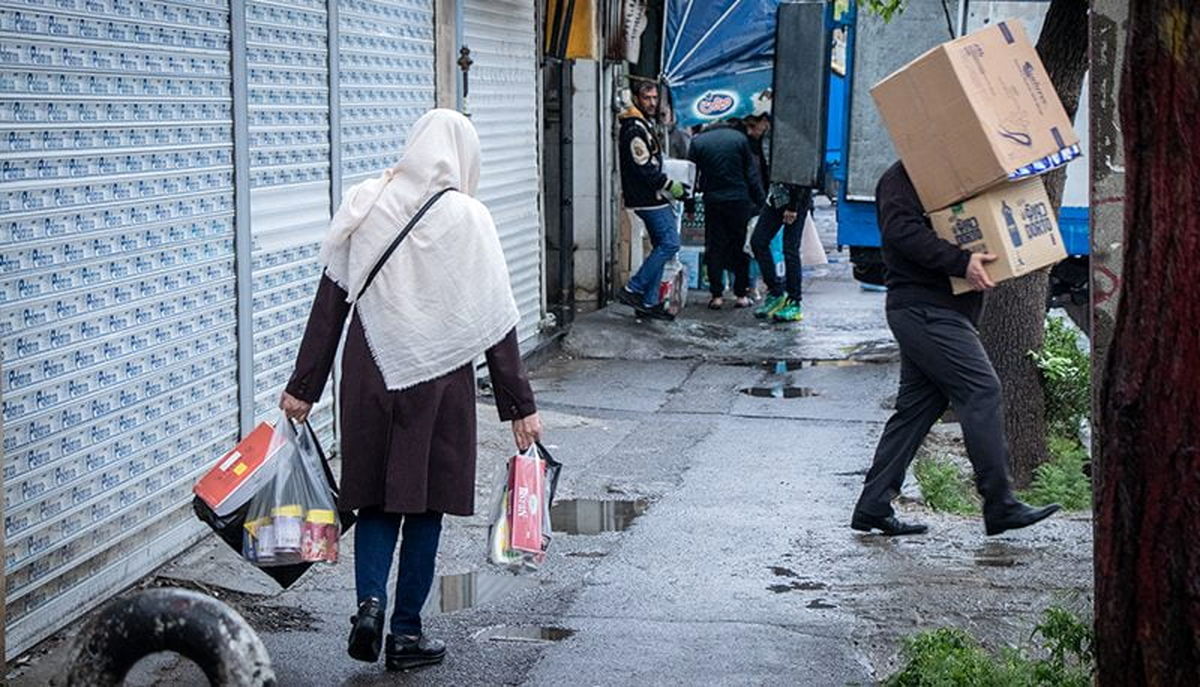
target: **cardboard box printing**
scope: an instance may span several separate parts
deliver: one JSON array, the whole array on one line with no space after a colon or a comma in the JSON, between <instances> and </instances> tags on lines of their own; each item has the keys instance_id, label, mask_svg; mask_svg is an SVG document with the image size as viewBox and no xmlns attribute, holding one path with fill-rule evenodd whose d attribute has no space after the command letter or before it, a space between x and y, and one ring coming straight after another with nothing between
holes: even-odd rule
<instances>
[{"instance_id":1,"label":"cardboard box printing","mask_svg":"<svg viewBox=\"0 0 1200 687\"><path fill-rule=\"evenodd\" d=\"M1081 154L1078 138L1019 19L1001 22L933 48L875 85L871 92L895 147L908 172L926 211L938 210L971 197L998 183L1029 177L1060 166Z\"/></svg>"},{"instance_id":2,"label":"cardboard box printing","mask_svg":"<svg viewBox=\"0 0 1200 687\"><path fill-rule=\"evenodd\" d=\"M1043 182L1039 177L1000 185L966 201L928 215L938 236L962 248L976 252L991 252L999 257L985 267L993 281L999 282L1052 265L1066 257L1066 251ZM951 277L953 292L959 294L971 290L967 280Z\"/></svg>"}]
</instances>

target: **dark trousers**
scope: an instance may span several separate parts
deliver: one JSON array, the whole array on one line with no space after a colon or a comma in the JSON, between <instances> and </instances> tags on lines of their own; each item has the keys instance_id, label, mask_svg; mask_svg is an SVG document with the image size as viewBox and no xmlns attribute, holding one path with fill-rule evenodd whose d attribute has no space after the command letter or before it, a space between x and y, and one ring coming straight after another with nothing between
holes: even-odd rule
<instances>
[{"instance_id":1,"label":"dark trousers","mask_svg":"<svg viewBox=\"0 0 1200 687\"><path fill-rule=\"evenodd\" d=\"M901 373L896 413L887 422L855 510L869 515L885 517L893 514L891 502L900 492L907 468L931 427L952 403L960 422L968 455L974 470L976 487L984 500L984 515L1001 512L1014 502L1007 470L1009 456L1005 436L1000 382L982 346L976 329L964 314L938 307L911 307L887 312L888 323L899 344L901 355Z\"/></svg>"},{"instance_id":2,"label":"dark trousers","mask_svg":"<svg viewBox=\"0 0 1200 687\"><path fill-rule=\"evenodd\" d=\"M704 202L706 263L710 292L715 297L721 296L724 290L724 271L731 271L734 276L733 290L737 297L746 296L750 291L749 259L744 250L748 222L754 211L753 205L746 202Z\"/></svg>"},{"instance_id":3,"label":"dark trousers","mask_svg":"<svg viewBox=\"0 0 1200 687\"><path fill-rule=\"evenodd\" d=\"M751 238L751 245L763 279L772 297L777 297L785 293L795 301L800 301L802 297L801 239L808 208L798 208L796 220L790 224L783 224L783 209L766 206L761 212ZM785 266L784 280L779 280L770 245L782 226L783 232L783 254Z\"/></svg>"},{"instance_id":4,"label":"dark trousers","mask_svg":"<svg viewBox=\"0 0 1200 687\"><path fill-rule=\"evenodd\" d=\"M395 593L395 601L390 626L393 635L419 635L421 631L420 611L432 586L435 560L441 533L442 514L435 512L402 515L382 512L376 509L362 509L355 526L355 576L358 604L370 597L378 598L383 608L387 607L387 585L398 536L402 533L399 567Z\"/></svg>"}]
</instances>

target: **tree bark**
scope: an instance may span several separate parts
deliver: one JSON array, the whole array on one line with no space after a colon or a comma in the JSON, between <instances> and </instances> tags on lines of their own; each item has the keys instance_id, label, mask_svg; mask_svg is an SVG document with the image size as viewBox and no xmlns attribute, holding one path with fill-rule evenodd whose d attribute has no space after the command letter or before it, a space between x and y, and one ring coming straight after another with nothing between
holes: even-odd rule
<instances>
[{"instance_id":1,"label":"tree bark","mask_svg":"<svg viewBox=\"0 0 1200 687\"><path fill-rule=\"evenodd\" d=\"M1118 315L1101 395L1101 457L1097 475L1095 564L1098 685L1200 685L1200 277L1200 154L1200 4L1190 0L1133 0L1130 4L1128 39L1120 100L1126 157L1125 256Z\"/></svg>"},{"instance_id":2,"label":"tree bark","mask_svg":"<svg viewBox=\"0 0 1200 687\"><path fill-rule=\"evenodd\" d=\"M1039 371L1027 352L1041 348L1049 283L1049 270L1042 270L1001 284L986 295L986 304L980 325L981 339L1001 381L1006 412L1005 430L1010 452L1010 468L1015 486L1024 487L1031 481L1034 469L1047 459L1045 410ZM1036 47L1051 81L1068 115L1073 118L1077 109L1087 65L1088 29L1088 0L1051 0ZM1055 215L1059 212L1065 181L1065 169L1047 174L1045 181Z\"/></svg>"}]
</instances>

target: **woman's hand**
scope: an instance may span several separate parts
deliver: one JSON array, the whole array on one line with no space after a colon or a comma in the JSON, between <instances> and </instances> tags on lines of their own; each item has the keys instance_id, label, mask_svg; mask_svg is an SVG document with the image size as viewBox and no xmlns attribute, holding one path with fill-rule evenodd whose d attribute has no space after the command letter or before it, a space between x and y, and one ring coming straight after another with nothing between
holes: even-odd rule
<instances>
[{"instance_id":1,"label":"woman's hand","mask_svg":"<svg viewBox=\"0 0 1200 687\"><path fill-rule=\"evenodd\" d=\"M512 428L513 434L518 450L523 451L527 450L533 443L540 440L542 436L542 426L539 414L536 412L528 416L517 420L512 421Z\"/></svg>"},{"instance_id":2,"label":"woman's hand","mask_svg":"<svg viewBox=\"0 0 1200 687\"><path fill-rule=\"evenodd\" d=\"M281 395L279 403L279 407L285 414L290 419L298 423L303 423L306 419L310 412L313 404L299 399L284 391Z\"/></svg>"}]
</instances>

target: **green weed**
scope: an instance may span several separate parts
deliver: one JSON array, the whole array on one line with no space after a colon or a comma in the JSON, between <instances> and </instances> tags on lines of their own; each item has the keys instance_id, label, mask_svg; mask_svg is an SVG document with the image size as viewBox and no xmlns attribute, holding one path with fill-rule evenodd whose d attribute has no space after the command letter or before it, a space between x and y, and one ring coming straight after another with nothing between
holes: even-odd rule
<instances>
[{"instance_id":1,"label":"green weed","mask_svg":"<svg viewBox=\"0 0 1200 687\"><path fill-rule=\"evenodd\" d=\"M973 487L958 465L943 456L926 454L919 457L914 466L914 473L927 506L936 511L967 515L979 513L978 501L974 498Z\"/></svg>"},{"instance_id":2,"label":"green weed","mask_svg":"<svg viewBox=\"0 0 1200 687\"><path fill-rule=\"evenodd\" d=\"M1042 350L1029 352L1041 374L1048 432L1053 435L1078 438L1080 421L1090 416L1091 390L1091 367L1089 354L1080 348L1077 331L1063 318L1047 316Z\"/></svg>"},{"instance_id":3,"label":"green weed","mask_svg":"<svg viewBox=\"0 0 1200 687\"><path fill-rule=\"evenodd\" d=\"M1092 649L1093 634L1089 626L1062 608L1052 607L1044 612L1042 622L1035 627L1034 634L1042 637L1041 647L1036 651L1045 657L1032 657L1025 650L1005 648L996 655L989 654L974 637L962 630L954 628L941 628L917 634L904 641L902 652L905 666L882 683L886 687L956 687L962 685L977 687L1089 687L1095 667Z\"/></svg>"},{"instance_id":4,"label":"green weed","mask_svg":"<svg viewBox=\"0 0 1200 687\"><path fill-rule=\"evenodd\" d=\"M1022 493L1023 499L1035 505L1045 505L1051 503L1059 503L1069 510L1086 510L1092 506L1092 487L1090 478L1084 473L1084 467L1088 460L1086 451L1077 440L1052 435L1048 440L1048 448L1052 459L1036 468L1030 488Z\"/></svg>"}]
</instances>

